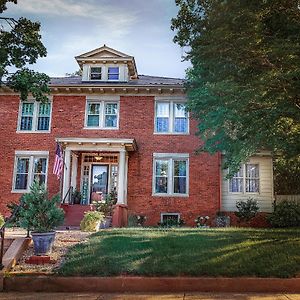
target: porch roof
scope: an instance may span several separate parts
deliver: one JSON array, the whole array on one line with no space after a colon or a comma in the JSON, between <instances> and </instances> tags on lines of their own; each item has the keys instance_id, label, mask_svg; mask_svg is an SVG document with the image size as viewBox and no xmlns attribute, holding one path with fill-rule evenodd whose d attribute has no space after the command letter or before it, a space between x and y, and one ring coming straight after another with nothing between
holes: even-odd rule
<instances>
[{"instance_id":1,"label":"porch roof","mask_svg":"<svg viewBox=\"0 0 300 300\"><path fill-rule=\"evenodd\" d=\"M121 149L128 151L137 151L137 145L135 139L111 138L85 138L63 137L54 139L59 143L63 144L67 148L74 150L80 150L84 151L84 150L107 151L118 151Z\"/></svg>"}]
</instances>

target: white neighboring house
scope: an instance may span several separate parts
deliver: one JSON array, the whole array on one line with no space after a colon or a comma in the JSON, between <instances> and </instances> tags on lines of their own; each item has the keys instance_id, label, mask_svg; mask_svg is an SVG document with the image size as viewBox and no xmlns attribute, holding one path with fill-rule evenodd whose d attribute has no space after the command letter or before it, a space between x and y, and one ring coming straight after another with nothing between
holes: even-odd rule
<instances>
[{"instance_id":1,"label":"white neighboring house","mask_svg":"<svg viewBox=\"0 0 300 300\"><path fill-rule=\"evenodd\" d=\"M240 171L230 180L226 179L226 176L229 170L222 170L222 205L221 207L222 211L237 211L236 203L241 200L245 201L250 197L257 200L261 212L272 212L273 210L274 197L273 178L273 163L271 155L266 152L262 152L250 158L247 163L242 165Z\"/></svg>"}]
</instances>

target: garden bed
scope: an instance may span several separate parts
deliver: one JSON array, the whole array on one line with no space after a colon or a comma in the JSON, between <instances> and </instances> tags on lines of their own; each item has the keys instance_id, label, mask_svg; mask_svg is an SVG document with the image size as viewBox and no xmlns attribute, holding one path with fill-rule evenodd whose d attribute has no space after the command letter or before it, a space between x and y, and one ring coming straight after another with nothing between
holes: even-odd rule
<instances>
[{"instance_id":1,"label":"garden bed","mask_svg":"<svg viewBox=\"0 0 300 300\"><path fill-rule=\"evenodd\" d=\"M56 237L53 249L52 254L50 255L52 263L38 265L26 263L29 258L34 255L33 248L32 244L24 253L18 263L11 271L13 273L22 273L26 274L35 273L50 273L48 274L54 273L57 268L64 262L65 255L69 248L76 244L86 242L87 238L90 233L84 232L77 230L70 231L59 231L56 233Z\"/></svg>"}]
</instances>

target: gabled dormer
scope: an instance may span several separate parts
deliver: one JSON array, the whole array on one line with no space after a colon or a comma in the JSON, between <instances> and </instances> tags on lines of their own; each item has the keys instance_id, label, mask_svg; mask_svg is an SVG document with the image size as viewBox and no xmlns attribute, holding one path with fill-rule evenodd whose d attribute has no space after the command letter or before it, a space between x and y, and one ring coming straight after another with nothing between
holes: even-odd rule
<instances>
[{"instance_id":1,"label":"gabled dormer","mask_svg":"<svg viewBox=\"0 0 300 300\"><path fill-rule=\"evenodd\" d=\"M82 81L97 82L127 82L131 79L135 79L139 77L138 76L135 62L134 57L128 55L108 47L105 44L104 46L80 55L75 57L82 71Z\"/></svg>"}]
</instances>

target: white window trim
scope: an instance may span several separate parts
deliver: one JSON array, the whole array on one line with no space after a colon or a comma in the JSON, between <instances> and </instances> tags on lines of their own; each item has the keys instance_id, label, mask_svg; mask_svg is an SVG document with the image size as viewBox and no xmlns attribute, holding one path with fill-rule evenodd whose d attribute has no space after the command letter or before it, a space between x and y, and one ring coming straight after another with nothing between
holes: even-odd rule
<instances>
[{"instance_id":1,"label":"white window trim","mask_svg":"<svg viewBox=\"0 0 300 300\"><path fill-rule=\"evenodd\" d=\"M91 65L89 68L89 72L88 76L90 81L103 81L103 75L104 75L103 73L104 67L100 65ZM91 69L94 68L99 68L101 69L100 76L101 74L101 79L92 79L91 76L91 72L92 74Z\"/></svg>"},{"instance_id":2,"label":"white window trim","mask_svg":"<svg viewBox=\"0 0 300 300\"><path fill-rule=\"evenodd\" d=\"M190 133L190 123L189 112L187 112L187 131L185 132L175 132L174 129L175 114L174 113L174 104L179 103L186 104L186 100L181 98L177 98L173 99L173 98L156 97L155 99L154 108L154 134L157 135L189 135ZM166 102L169 103L169 131L167 132L157 132L156 130L157 104L162 102Z\"/></svg>"},{"instance_id":3,"label":"white window trim","mask_svg":"<svg viewBox=\"0 0 300 300\"><path fill-rule=\"evenodd\" d=\"M153 153L152 180L152 196L159 197L189 197L189 154L185 153L179 154L181 153ZM186 192L185 194L175 193L173 191L173 180L174 182L173 168L174 160L182 160L186 160ZM156 176L155 171L156 166L155 164L156 160L167 160L169 161L168 168L168 188L167 186L168 193L156 193L155 190Z\"/></svg>"},{"instance_id":4,"label":"white window trim","mask_svg":"<svg viewBox=\"0 0 300 300\"><path fill-rule=\"evenodd\" d=\"M39 105L41 102L36 101L31 97L29 97L25 102L20 99L18 115L18 120L16 133L50 133L51 131L52 116L53 98L51 97L48 98L50 105L49 125L49 129L47 130L37 130L38 122L38 117ZM22 105L24 102L27 103L33 103L34 105L33 117L32 124L32 130L20 130L22 114Z\"/></svg>"},{"instance_id":5,"label":"white window trim","mask_svg":"<svg viewBox=\"0 0 300 300\"><path fill-rule=\"evenodd\" d=\"M45 186L47 186L48 176L49 156L49 151L17 151L19 150L15 151L14 164L13 174L12 187L12 193L28 193L30 190L30 186L33 182L34 173L33 169L34 165L34 159L35 157L40 158L46 158L46 163L45 182ZM17 164L18 158L29 158L29 162L28 183L28 188L23 190L19 189L15 189L15 184L17 169Z\"/></svg>"},{"instance_id":6,"label":"white window trim","mask_svg":"<svg viewBox=\"0 0 300 300\"><path fill-rule=\"evenodd\" d=\"M243 178L242 176L243 182L243 191L241 192L232 192L231 189L230 183L230 179L227 180L228 188L228 190L229 194L238 195L260 195L261 193L261 174L260 169L261 171L260 165L259 163L253 162L248 162L250 163L242 164L243 168ZM259 192L246 192L246 165L258 165L259 175ZM227 173L229 173L229 170L227 170Z\"/></svg>"},{"instance_id":7,"label":"white window trim","mask_svg":"<svg viewBox=\"0 0 300 300\"><path fill-rule=\"evenodd\" d=\"M84 129L91 130L119 130L120 109L120 97L113 99L112 97L108 98L96 98L92 97L86 99L85 113L84 128ZM116 103L117 105L117 126L115 127L105 127L105 104L107 104L108 103ZM94 126L92 127L87 125L88 119L88 105L91 103L100 104L99 125L100 126Z\"/></svg>"},{"instance_id":8,"label":"white window trim","mask_svg":"<svg viewBox=\"0 0 300 300\"><path fill-rule=\"evenodd\" d=\"M111 82L116 81L120 81L120 77L121 69L119 65L108 65L107 68L107 81ZM109 68L118 68L118 75L118 79L109 79L109 74L108 72ZM113 73L110 75L116 75L117 73Z\"/></svg>"},{"instance_id":9,"label":"white window trim","mask_svg":"<svg viewBox=\"0 0 300 300\"><path fill-rule=\"evenodd\" d=\"M162 224L163 220L163 216L169 216L176 215L178 218L178 223L180 220L180 213L164 213L164 212L160 214L161 216L160 221Z\"/></svg>"},{"instance_id":10,"label":"white window trim","mask_svg":"<svg viewBox=\"0 0 300 300\"><path fill-rule=\"evenodd\" d=\"M126 77L125 79L125 75L126 69L125 71L126 65L124 64L89 64L91 65L87 65L86 69L87 75L84 76L85 80L92 82L96 82L99 81L104 82L102 81L112 82L127 81ZM117 79L108 79L108 68L111 67L118 67L119 69L119 78ZM91 68L95 68L93 67L101 67L101 80L97 79L91 79Z\"/></svg>"}]
</instances>

